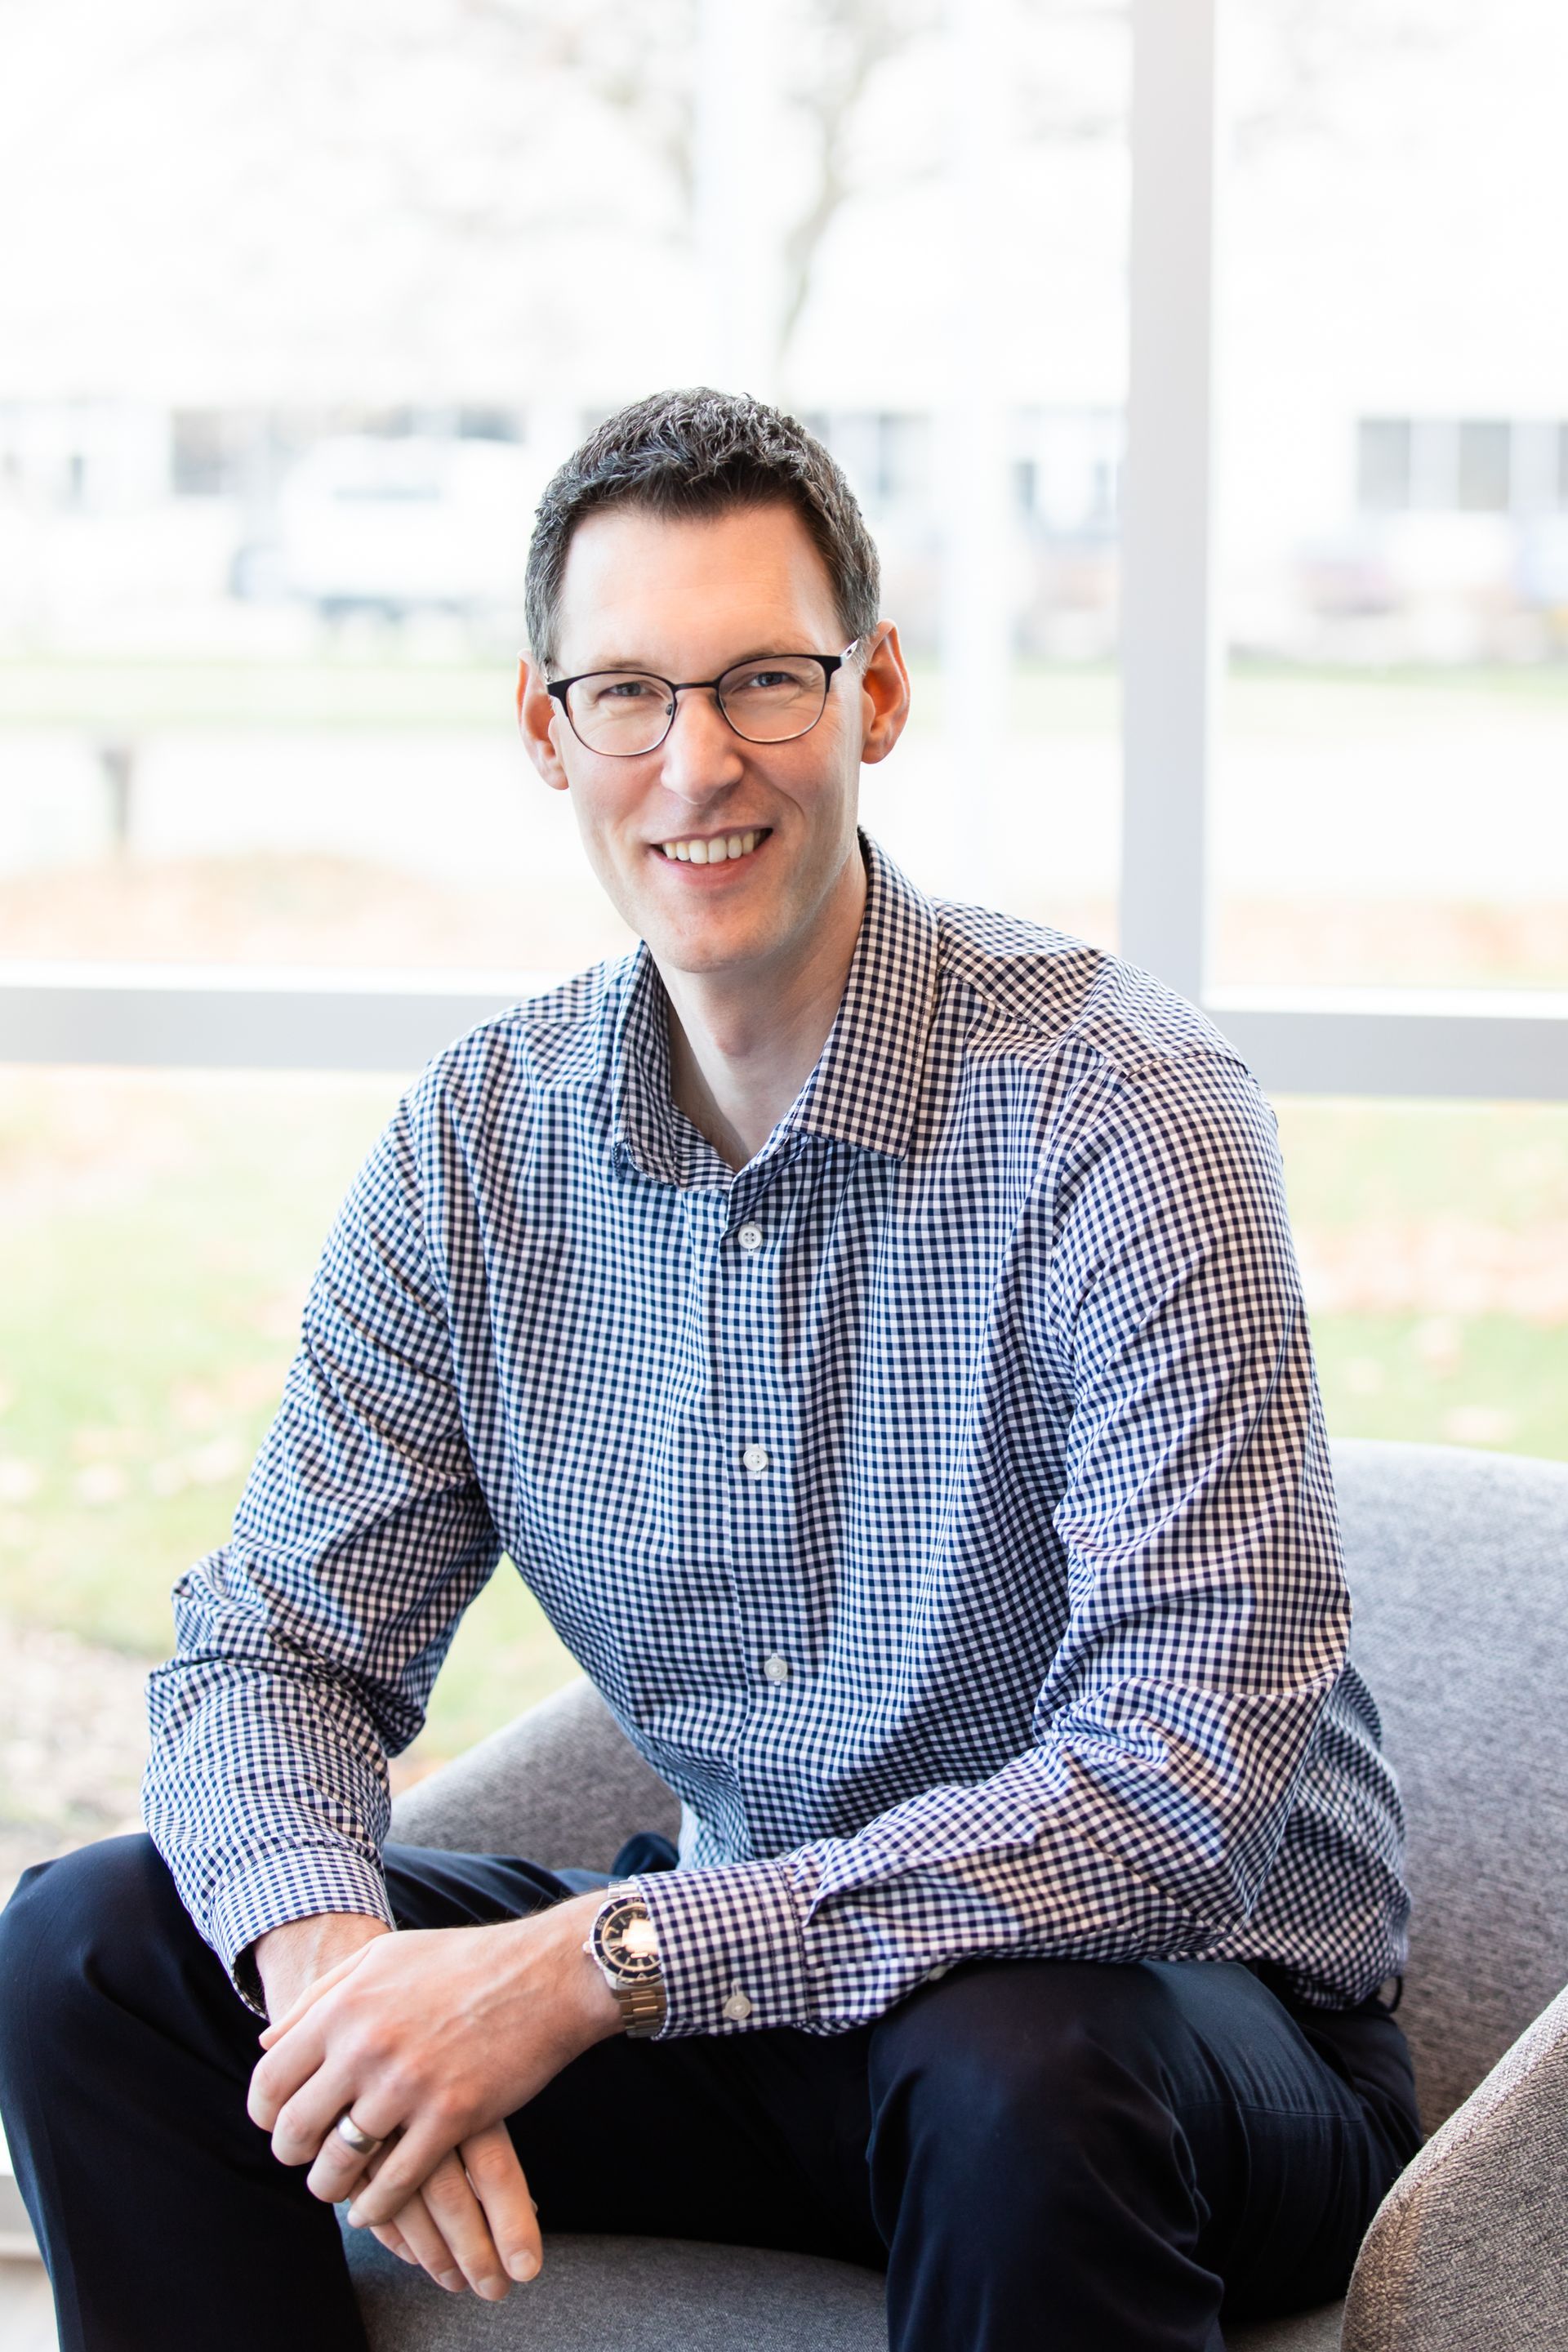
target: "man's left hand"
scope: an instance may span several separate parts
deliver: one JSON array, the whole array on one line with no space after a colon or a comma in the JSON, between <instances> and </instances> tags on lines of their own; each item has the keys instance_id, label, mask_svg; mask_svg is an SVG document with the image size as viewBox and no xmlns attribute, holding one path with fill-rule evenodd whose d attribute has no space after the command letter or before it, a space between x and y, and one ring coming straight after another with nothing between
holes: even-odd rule
<instances>
[{"instance_id":1,"label":"man's left hand","mask_svg":"<svg viewBox=\"0 0 1568 2352\"><path fill-rule=\"evenodd\" d=\"M452 2150L523 2105L577 2054L621 2028L617 2005L583 1945L603 1896L591 1893L516 1921L481 1927L402 1932L372 1939L318 1980L261 2038L266 2051L252 2077L247 2108L285 2165L310 2164L307 2185L324 2201L337 2201L356 2189L349 2218L358 2225L390 2224ZM345 2109L362 2132L384 2143L399 2135L366 2180L364 2162L334 2130Z\"/></svg>"}]
</instances>

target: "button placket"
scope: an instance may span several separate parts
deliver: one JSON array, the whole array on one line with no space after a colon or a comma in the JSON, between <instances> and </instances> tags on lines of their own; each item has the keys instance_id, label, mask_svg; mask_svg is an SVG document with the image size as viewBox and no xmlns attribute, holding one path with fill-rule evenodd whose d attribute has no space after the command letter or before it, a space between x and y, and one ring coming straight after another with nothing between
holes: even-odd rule
<instances>
[{"instance_id":1,"label":"button placket","mask_svg":"<svg viewBox=\"0 0 1568 2352\"><path fill-rule=\"evenodd\" d=\"M731 1433L732 1563L740 1654L735 1662L750 1697L744 1750L736 1761L749 1818L753 1794L764 1778L758 1757L791 1717L799 1658L790 1605L780 1606L780 1563L793 1552L794 1501L790 1469L795 1445L788 1381L777 1360L773 1285L784 1269L795 1205L786 1161L770 1167L763 1182L748 1169L727 1204L730 1213L720 1259L714 1269L714 1341L721 1367L721 1411ZM732 1987L749 2005L754 1997Z\"/></svg>"}]
</instances>

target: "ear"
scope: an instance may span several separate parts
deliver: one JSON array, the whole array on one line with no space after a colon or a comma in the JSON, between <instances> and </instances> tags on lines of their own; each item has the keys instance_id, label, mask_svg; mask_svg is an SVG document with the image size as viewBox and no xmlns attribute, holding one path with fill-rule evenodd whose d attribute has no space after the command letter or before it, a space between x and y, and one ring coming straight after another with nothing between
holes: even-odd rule
<instances>
[{"instance_id":1,"label":"ear","mask_svg":"<svg viewBox=\"0 0 1568 2352\"><path fill-rule=\"evenodd\" d=\"M910 695L909 676L899 641L896 625L887 620L878 625L862 671L860 683L864 733L860 757L863 763L877 763L888 756L901 734L909 714Z\"/></svg>"},{"instance_id":2,"label":"ear","mask_svg":"<svg viewBox=\"0 0 1568 2352\"><path fill-rule=\"evenodd\" d=\"M559 703L549 695L542 667L521 656L515 698L519 728L525 750L543 781L551 787L562 792L569 789L569 779L557 750L557 729L566 723Z\"/></svg>"}]
</instances>

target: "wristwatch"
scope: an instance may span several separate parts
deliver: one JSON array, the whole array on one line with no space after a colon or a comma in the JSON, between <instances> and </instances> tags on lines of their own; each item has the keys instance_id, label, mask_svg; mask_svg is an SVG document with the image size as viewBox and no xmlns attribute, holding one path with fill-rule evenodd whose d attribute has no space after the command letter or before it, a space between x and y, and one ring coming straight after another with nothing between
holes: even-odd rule
<instances>
[{"instance_id":1,"label":"wristwatch","mask_svg":"<svg viewBox=\"0 0 1568 2352\"><path fill-rule=\"evenodd\" d=\"M627 2038L649 2038L663 2025L667 2004L655 1927L641 1895L633 1885L612 1888L596 1916L584 1950L594 1958L616 2000Z\"/></svg>"}]
</instances>

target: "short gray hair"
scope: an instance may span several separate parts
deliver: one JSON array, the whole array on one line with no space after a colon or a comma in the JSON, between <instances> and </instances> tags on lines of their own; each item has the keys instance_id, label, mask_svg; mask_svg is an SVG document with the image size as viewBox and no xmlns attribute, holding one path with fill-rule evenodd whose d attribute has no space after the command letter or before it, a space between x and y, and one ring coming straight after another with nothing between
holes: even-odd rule
<instances>
[{"instance_id":1,"label":"short gray hair","mask_svg":"<svg viewBox=\"0 0 1568 2352\"><path fill-rule=\"evenodd\" d=\"M866 640L879 618L880 581L877 551L847 480L826 447L793 417L752 397L699 387L658 393L625 408L601 424L551 479L539 504L528 555L524 592L528 637L536 662L548 670L555 660L561 592L571 539L578 524L592 512L626 506L676 520L707 518L733 509L784 503L797 511L825 562L847 638Z\"/></svg>"}]
</instances>

